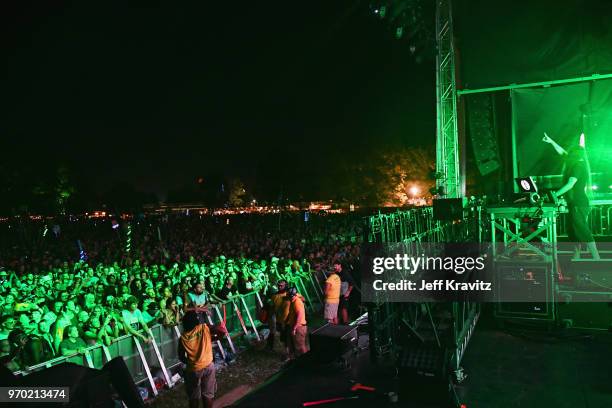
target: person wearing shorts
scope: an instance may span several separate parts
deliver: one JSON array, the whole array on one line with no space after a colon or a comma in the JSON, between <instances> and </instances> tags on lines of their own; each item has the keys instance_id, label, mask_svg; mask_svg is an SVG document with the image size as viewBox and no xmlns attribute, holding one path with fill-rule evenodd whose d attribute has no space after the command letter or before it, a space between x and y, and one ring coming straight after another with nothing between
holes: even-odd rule
<instances>
[{"instance_id":1,"label":"person wearing shorts","mask_svg":"<svg viewBox=\"0 0 612 408\"><path fill-rule=\"evenodd\" d=\"M338 274L342 271L342 267L340 263L336 262L333 269L329 275L325 282L325 296L324 317L330 324L338 324L338 308L340 300L341 280Z\"/></svg>"}]
</instances>

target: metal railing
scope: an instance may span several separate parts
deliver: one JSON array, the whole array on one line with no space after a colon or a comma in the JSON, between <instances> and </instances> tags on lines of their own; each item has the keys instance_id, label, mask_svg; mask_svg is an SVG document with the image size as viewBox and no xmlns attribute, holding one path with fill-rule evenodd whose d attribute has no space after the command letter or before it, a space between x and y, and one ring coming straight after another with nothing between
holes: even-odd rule
<instances>
[{"instance_id":1,"label":"metal railing","mask_svg":"<svg viewBox=\"0 0 612 408\"><path fill-rule=\"evenodd\" d=\"M612 235L612 226L611 222L612 218L612 204L607 201L593 201L589 218L589 223L593 236L597 237L608 236ZM568 213L560 213L558 223L557 221L558 236L567 237L568 223Z\"/></svg>"},{"instance_id":2,"label":"metal railing","mask_svg":"<svg viewBox=\"0 0 612 408\"><path fill-rule=\"evenodd\" d=\"M372 358L376 360L388 353L397 356L400 348L407 349L405 332L410 332L419 345L426 346L430 343L439 348L447 347L450 352L448 366L456 375L460 375L460 363L480 315L480 304L468 300L443 303L390 303L384 293L368 306L368 315L371 323L370 341ZM402 242L411 243L479 242L482 238L481 221L482 214L480 207L465 208L463 219L456 221L435 220L431 206L386 214L379 214L367 218L367 231L366 242L381 244Z\"/></svg>"},{"instance_id":3,"label":"metal railing","mask_svg":"<svg viewBox=\"0 0 612 408\"><path fill-rule=\"evenodd\" d=\"M17 375L25 375L67 362L83 365L92 368L100 369L110 360L119 356L123 358L135 383L148 382L155 397L158 393L154 380L161 375L170 389L175 385L172 381L171 370L181 364L177 352L181 332L178 326L166 326L157 324L149 328L150 343L144 343L132 335L126 335L116 338L109 346L98 344L87 347L84 351L65 356L58 357L13 373ZM224 321L228 332L223 339L217 340L213 346L225 360L227 347L235 354L237 350L234 341L236 337L253 333L258 340L262 339L260 332L262 323L257 320L257 310L265 306L261 295L258 291L236 296L221 303L211 305L211 313L207 315L209 324L219 323ZM311 273L307 276L298 278L293 281L301 294L306 298L306 308L312 312L318 311L322 304L320 286Z\"/></svg>"}]
</instances>

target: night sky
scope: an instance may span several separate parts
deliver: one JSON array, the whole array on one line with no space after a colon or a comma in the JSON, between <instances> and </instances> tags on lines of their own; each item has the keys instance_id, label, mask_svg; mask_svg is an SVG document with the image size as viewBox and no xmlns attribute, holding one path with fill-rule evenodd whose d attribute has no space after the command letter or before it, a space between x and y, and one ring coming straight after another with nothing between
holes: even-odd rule
<instances>
[{"instance_id":1,"label":"night sky","mask_svg":"<svg viewBox=\"0 0 612 408\"><path fill-rule=\"evenodd\" d=\"M373 150L398 146L430 145L434 143L435 115L434 61L416 63L405 42L395 40L390 28L371 15L367 2L349 1L267 2L201 2L189 7L173 1L105 2L55 2L24 3L4 12L4 54L2 139L4 160L35 163L54 158L68 161L99 190L121 180L136 184L139 189L163 194L168 190L213 172L236 175L247 179L267 177L269 183L316 182L339 156L353 157L356 162Z\"/></svg>"}]
</instances>

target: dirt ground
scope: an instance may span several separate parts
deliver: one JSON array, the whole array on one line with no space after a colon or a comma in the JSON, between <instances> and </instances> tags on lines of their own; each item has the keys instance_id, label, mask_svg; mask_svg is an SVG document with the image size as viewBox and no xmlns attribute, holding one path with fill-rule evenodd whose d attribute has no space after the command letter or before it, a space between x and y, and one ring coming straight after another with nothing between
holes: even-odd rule
<instances>
[{"instance_id":1,"label":"dirt ground","mask_svg":"<svg viewBox=\"0 0 612 408\"><path fill-rule=\"evenodd\" d=\"M217 385L217 392L215 398L217 400L238 387L245 385L252 389L263 383L271 376L279 371L283 366L281 351L283 347L280 342L278 336L275 337L274 351L266 350L266 340L249 346L243 341L240 346L247 348L238 353L236 359L230 364L218 369L216 373ZM184 385L181 383L172 389L162 392L158 397L151 401L150 406L156 408L177 408L188 407L188 402L185 393ZM309 328L319 327L325 323L320 313L313 316L308 316Z\"/></svg>"},{"instance_id":2,"label":"dirt ground","mask_svg":"<svg viewBox=\"0 0 612 408\"><path fill-rule=\"evenodd\" d=\"M235 361L217 371L216 375L218 388L216 398L221 397L239 386L244 385L254 388L281 369L283 364L281 360L280 346L278 344L274 352L268 351L259 346L242 352L238 355ZM152 401L150 406L157 408L175 408L188 407L188 402L185 393L184 385L180 384L171 390L168 390L160 394L156 399Z\"/></svg>"}]
</instances>

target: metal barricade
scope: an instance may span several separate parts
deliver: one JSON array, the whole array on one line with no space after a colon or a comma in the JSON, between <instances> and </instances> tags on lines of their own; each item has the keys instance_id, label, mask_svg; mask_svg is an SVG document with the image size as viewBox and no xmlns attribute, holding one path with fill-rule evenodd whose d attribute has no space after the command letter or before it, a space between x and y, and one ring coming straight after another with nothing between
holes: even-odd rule
<instances>
[{"instance_id":1,"label":"metal barricade","mask_svg":"<svg viewBox=\"0 0 612 408\"><path fill-rule=\"evenodd\" d=\"M460 363L480 315L480 304L468 301L459 302L417 303L412 302L400 303L389 302L387 295L383 294L368 305L368 318L370 322L370 349L372 358L376 360L388 354L398 358L397 349L403 348L402 352L409 356L417 355L416 360L423 360L423 356L430 348L440 348L444 345L452 345L452 353L447 362L458 378L461 372ZM463 219L458 223L436 220L433 215L433 208L425 207L387 214L377 214L366 219L367 233L367 242L380 244L401 242L421 244L427 242L431 243L458 242L478 242L482 235L481 226L481 207L465 210ZM409 330L418 341L409 347L402 344L405 330ZM452 326L450 333L441 329L450 322ZM430 332L434 334L433 338L424 336Z\"/></svg>"},{"instance_id":2,"label":"metal barricade","mask_svg":"<svg viewBox=\"0 0 612 408\"><path fill-rule=\"evenodd\" d=\"M149 328L150 342L146 343L131 335L125 335L115 339L109 346L98 344L88 347L81 353L58 357L14 373L18 375L25 375L66 362L87 366L92 368L101 369L107 362L116 357L121 356L125 362L132 378L136 384L147 382L155 396L158 392L155 383L155 377L161 376L169 387L173 387L171 370L181 364L178 355L178 345L180 337L180 330L178 326L166 326L157 324ZM258 307L266 307L258 291L247 294L235 296L220 304L212 304L208 320L209 324L218 324L224 321L228 330L225 340L215 342L213 347L218 348L221 355L225 359L225 346L236 354L236 350L231 334L237 335L253 333L257 339L261 340L259 328L263 324L257 320L257 313ZM320 299L317 289L316 279L311 276L310 283L299 279L297 286L308 300L309 305L313 306L313 299Z\"/></svg>"},{"instance_id":3,"label":"metal barricade","mask_svg":"<svg viewBox=\"0 0 612 408\"><path fill-rule=\"evenodd\" d=\"M592 202L591 210L589 217L589 225L593 236L598 237L608 236L612 235L611 224L610 222L612 214L612 204L610 204L609 200L601 200ZM558 236L563 237L568 237L568 213L561 213L557 224L558 232Z\"/></svg>"}]
</instances>

